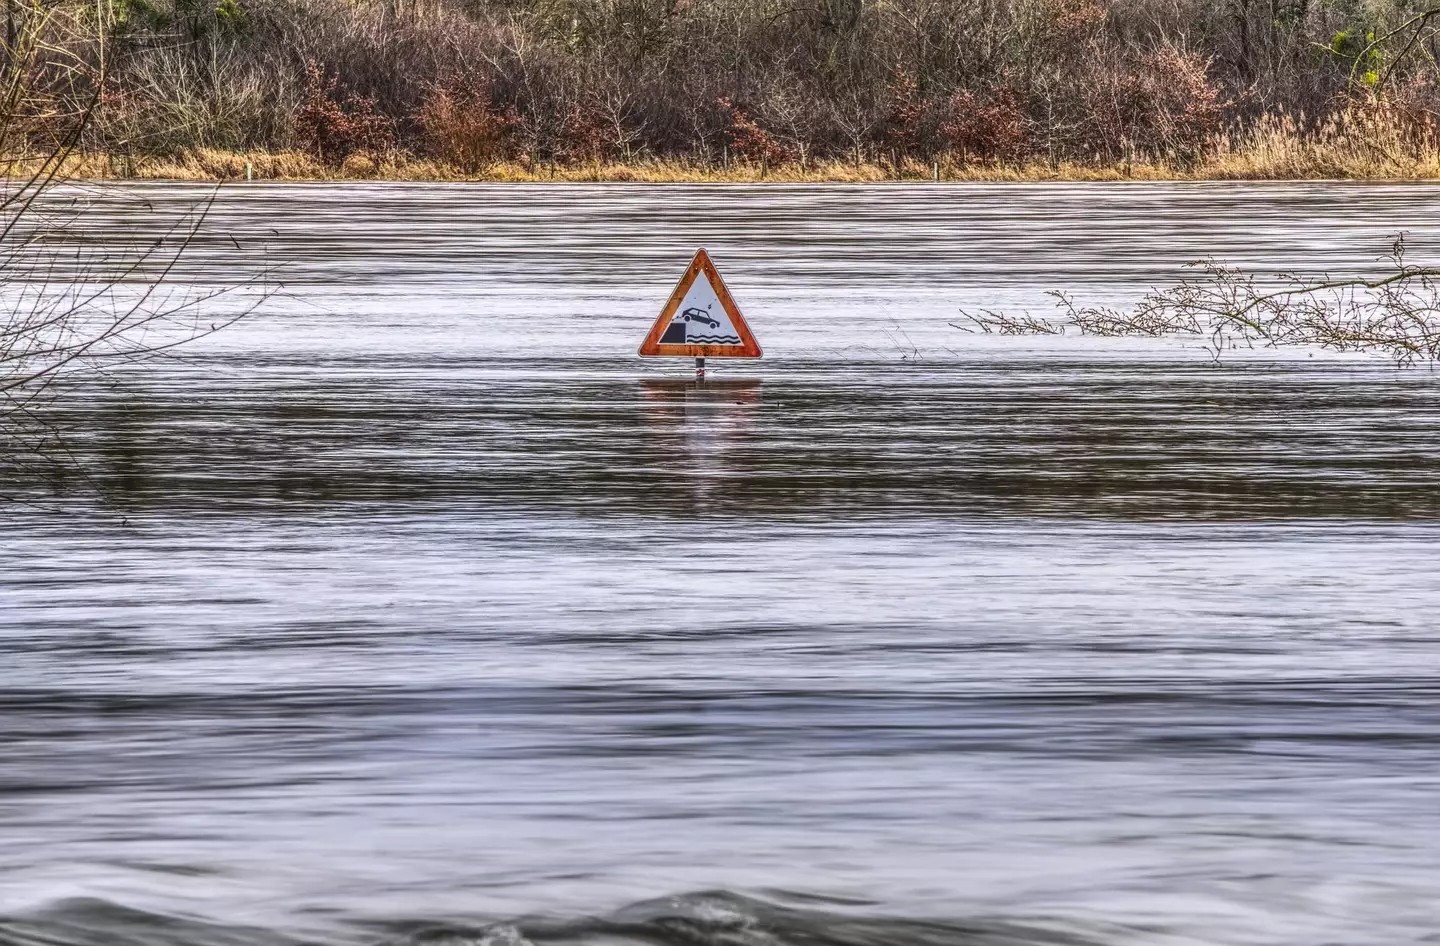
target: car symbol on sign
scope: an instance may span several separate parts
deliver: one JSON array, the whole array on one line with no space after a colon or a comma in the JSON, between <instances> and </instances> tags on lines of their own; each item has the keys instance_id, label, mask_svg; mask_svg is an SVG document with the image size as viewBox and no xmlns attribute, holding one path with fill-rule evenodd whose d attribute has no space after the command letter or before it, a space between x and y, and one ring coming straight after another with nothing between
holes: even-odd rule
<instances>
[{"instance_id":1,"label":"car symbol on sign","mask_svg":"<svg viewBox=\"0 0 1440 946\"><path fill-rule=\"evenodd\" d=\"M703 323L713 329L719 327L719 322L711 317L704 311L694 307L685 309L681 314L681 318L688 323L692 321Z\"/></svg>"}]
</instances>

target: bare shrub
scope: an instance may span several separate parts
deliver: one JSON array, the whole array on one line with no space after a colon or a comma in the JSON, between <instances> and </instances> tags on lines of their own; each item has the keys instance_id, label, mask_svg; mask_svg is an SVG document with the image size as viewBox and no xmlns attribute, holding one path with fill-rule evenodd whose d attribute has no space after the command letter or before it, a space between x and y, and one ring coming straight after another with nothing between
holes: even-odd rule
<instances>
[{"instance_id":1,"label":"bare shrub","mask_svg":"<svg viewBox=\"0 0 1440 946\"><path fill-rule=\"evenodd\" d=\"M124 153L174 154L186 149L221 148L240 149L261 146L281 139L287 135L297 101L287 76L259 68L245 52L229 39L205 39L195 46L160 45L128 64L123 76L109 82L93 118L89 144Z\"/></svg>"},{"instance_id":2,"label":"bare shrub","mask_svg":"<svg viewBox=\"0 0 1440 946\"><path fill-rule=\"evenodd\" d=\"M511 110L495 108L489 83L473 80L455 81L435 88L421 106L418 117L424 136L426 154L468 173L474 173L487 164L509 157L513 149L511 140L518 119Z\"/></svg>"},{"instance_id":3,"label":"bare shrub","mask_svg":"<svg viewBox=\"0 0 1440 946\"><path fill-rule=\"evenodd\" d=\"M1014 92L1006 86L995 86L980 96L965 88L953 94L947 106L947 114L940 126L940 134L948 150L963 160L1006 161L1021 159L1032 149L1031 136L1024 113Z\"/></svg>"},{"instance_id":4,"label":"bare shrub","mask_svg":"<svg viewBox=\"0 0 1440 946\"><path fill-rule=\"evenodd\" d=\"M751 119L747 109L727 98L720 98L717 103L720 108L728 112L729 118L725 132L726 142L732 153L741 159L758 164L780 165L795 159L795 154L774 140L771 134Z\"/></svg>"},{"instance_id":5,"label":"bare shrub","mask_svg":"<svg viewBox=\"0 0 1440 946\"><path fill-rule=\"evenodd\" d=\"M1302 345L1344 352L1378 352L1403 365L1440 361L1440 268L1408 265L1403 237L1396 238L1386 259L1391 273L1374 279L1313 277L1284 272L1268 279L1208 259L1191 265L1198 274L1185 276L1176 286L1151 291L1131 310L1078 305L1066 293L1053 293L1066 316L1061 322L987 312L974 316L964 313L968 323L983 332L1012 335L1061 333L1069 326L1086 335L1157 337L1175 335L1203 336L1216 359L1229 349Z\"/></svg>"},{"instance_id":6,"label":"bare shrub","mask_svg":"<svg viewBox=\"0 0 1440 946\"><path fill-rule=\"evenodd\" d=\"M68 9L37 4L11 4L4 57L0 57L0 252L0 420L8 436L0 454L0 468L24 467L27 459L8 452L35 411L71 380L98 377L161 356L221 329L253 310L269 292L262 268L250 279L251 259L235 259L230 278L216 288L206 288L175 278L177 266L205 223L214 196L158 228L137 222L135 213L120 227L104 216L103 191L63 189L62 172L105 99L107 77L101 37L87 11L67 20ZM48 437L56 428L40 422Z\"/></svg>"},{"instance_id":7,"label":"bare shrub","mask_svg":"<svg viewBox=\"0 0 1440 946\"><path fill-rule=\"evenodd\" d=\"M30 407L57 382L78 370L105 370L159 355L226 327L253 309L255 298L222 308L210 305L223 297L235 297L237 286L197 288L171 278L178 260L204 226L213 198L193 208L149 240L112 244L99 251L76 251L65 244L84 243L85 208L56 210L38 203L22 188L4 208L5 237L0 242L0 362L0 396L6 400L2 413ZM262 285L242 278L243 285Z\"/></svg>"},{"instance_id":8,"label":"bare shrub","mask_svg":"<svg viewBox=\"0 0 1440 946\"><path fill-rule=\"evenodd\" d=\"M1208 79L1210 61L1196 54L1166 46L1145 55L1130 83L1130 135L1140 148L1190 161L1197 160L1221 129L1225 104L1220 89Z\"/></svg>"},{"instance_id":9,"label":"bare shrub","mask_svg":"<svg viewBox=\"0 0 1440 946\"><path fill-rule=\"evenodd\" d=\"M318 63L312 59L306 63L306 85L295 116L295 134L302 145L324 161L337 164L356 151L382 156L393 151L395 136L393 120L376 112L374 97L347 93L342 100L337 90L337 79L333 77L327 79Z\"/></svg>"},{"instance_id":10,"label":"bare shrub","mask_svg":"<svg viewBox=\"0 0 1440 946\"><path fill-rule=\"evenodd\" d=\"M954 327L970 333L992 334L1006 336L1045 335L1064 335L1067 328L1064 323L1036 317L1026 313L1015 315L986 309L974 313L961 309L962 323L949 323Z\"/></svg>"}]
</instances>

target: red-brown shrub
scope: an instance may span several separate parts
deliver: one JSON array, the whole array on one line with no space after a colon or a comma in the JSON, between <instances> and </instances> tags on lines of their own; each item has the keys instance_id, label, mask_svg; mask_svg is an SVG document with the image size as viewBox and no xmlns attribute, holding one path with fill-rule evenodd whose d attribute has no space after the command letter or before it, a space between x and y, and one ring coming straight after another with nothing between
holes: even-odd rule
<instances>
[{"instance_id":1,"label":"red-brown shrub","mask_svg":"<svg viewBox=\"0 0 1440 946\"><path fill-rule=\"evenodd\" d=\"M1083 53L1085 41L1094 38L1105 24L1109 14L1107 6L1100 0L1049 0L1043 6L1041 33L1049 46L1058 47L1060 52Z\"/></svg>"},{"instance_id":2,"label":"red-brown shrub","mask_svg":"<svg viewBox=\"0 0 1440 946\"><path fill-rule=\"evenodd\" d=\"M901 155L909 155L917 149L920 143L925 109L925 104L919 93L918 82L913 75L901 72L888 86L886 113L879 135L881 145Z\"/></svg>"},{"instance_id":3,"label":"red-brown shrub","mask_svg":"<svg viewBox=\"0 0 1440 946\"><path fill-rule=\"evenodd\" d=\"M795 161L796 154L775 141L773 137L750 118L746 109L727 98L717 100L718 107L728 112L729 121L725 131L725 137L730 150L739 158L750 162L777 165Z\"/></svg>"},{"instance_id":4,"label":"red-brown shrub","mask_svg":"<svg viewBox=\"0 0 1440 946\"><path fill-rule=\"evenodd\" d=\"M395 132L393 120L375 111L375 98L348 93L342 103L337 94L337 80L333 77L326 79L315 59L310 59L306 67L306 84L294 121L295 136L302 145L328 163L337 164L353 153L364 152L377 156L388 154L394 150Z\"/></svg>"},{"instance_id":5,"label":"red-brown shrub","mask_svg":"<svg viewBox=\"0 0 1440 946\"><path fill-rule=\"evenodd\" d=\"M1023 157L1030 151L1031 139L1025 115L1014 92L1004 85L991 88L982 97L969 90L956 91L948 104L947 117L940 125L940 135L950 149L964 160L1015 160Z\"/></svg>"},{"instance_id":6,"label":"red-brown shrub","mask_svg":"<svg viewBox=\"0 0 1440 946\"><path fill-rule=\"evenodd\" d=\"M562 148L565 158L572 163L581 163L600 160L606 156L604 129L598 117L577 105L572 107L564 117L562 129Z\"/></svg>"},{"instance_id":7,"label":"red-brown shrub","mask_svg":"<svg viewBox=\"0 0 1440 946\"><path fill-rule=\"evenodd\" d=\"M493 102L489 85L482 81L453 81L445 85L434 87L420 108L418 116L427 154L472 175L486 165L507 157L513 152L512 137L518 120L512 110L497 108Z\"/></svg>"},{"instance_id":8,"label":"red-brown shrub","mask_svg":"<svg viewBox=\"0 0 1440 946\"><path fill-rule=\"evenodd\" d=\"M1138 70L1131 80L1134 138L1142 146L1184 159L1195 159L1221 129L1224 106L1220 91L1208 78L1210 59L1164 47L1143 57Z\"/></svg>"}]
</instances>

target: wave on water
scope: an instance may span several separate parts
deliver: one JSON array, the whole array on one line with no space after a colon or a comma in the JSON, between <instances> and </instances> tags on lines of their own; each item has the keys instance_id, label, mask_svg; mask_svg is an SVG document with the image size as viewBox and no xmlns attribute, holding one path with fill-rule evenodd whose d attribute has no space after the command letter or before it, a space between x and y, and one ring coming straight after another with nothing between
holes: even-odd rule
<instances>
[{"instance_id":1,"label":"wave on water","mask_svg":"<svg viewBox=\"0 0 1440 946\"><path fill-rule=\"evenodd\" d=\"M358 923L334 936L333 943L348 946L682 946L1096 946L1112 939L1057 922L978 917L961 920L911 919L864 913L859 904L789 895L771 901L717 890L636 903L607 916L566 919L538 917L503 920L463 919ZM71 899L24 914L0 915L0 946L320 946L315 938L277 930L216 923L197 918L147 912L96 899Z\"/></svg>"}]
</instances>

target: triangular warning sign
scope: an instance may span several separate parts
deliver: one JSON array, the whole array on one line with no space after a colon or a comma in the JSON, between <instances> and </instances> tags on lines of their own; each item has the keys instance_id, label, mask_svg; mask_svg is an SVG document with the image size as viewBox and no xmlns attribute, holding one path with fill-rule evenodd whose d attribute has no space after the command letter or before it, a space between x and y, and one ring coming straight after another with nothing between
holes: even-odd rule
<instances>
[{"instance_id":1,"label":"triangular warning sign","mask_svg":"<svg viewBox=\"0 0 1440 946\"><path fill-rule=\"evenodd\" d=\"M700 248L639 349L641 356L746 357L761 357L762 351L706 251Z\"/></svg>"}]
</instances>

